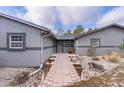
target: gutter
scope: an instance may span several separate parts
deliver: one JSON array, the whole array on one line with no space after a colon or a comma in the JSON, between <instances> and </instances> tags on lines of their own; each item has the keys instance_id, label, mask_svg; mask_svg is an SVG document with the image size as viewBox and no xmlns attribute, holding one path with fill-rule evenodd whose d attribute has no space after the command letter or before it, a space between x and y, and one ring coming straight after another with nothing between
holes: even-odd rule
<instances>
[{"instance_id":1,"label":"gutter","mask_svg":"<svg viewBox=\"0 0 124 93\"><path fill-rule=\"evenodd\" d=\"M28 75L31 76L35 74L41 70L43 66L43 62L44 58L43 60L44 56L43 53L44 55L43 50L44 45L43 42L43 38L50 36L52 34L50 30L49 33L49 34L41 36L42 37L41 40L41 64L39 68L33 72ZM41 33L42 35L42 32Z\"/></svg>"}]
</instances>

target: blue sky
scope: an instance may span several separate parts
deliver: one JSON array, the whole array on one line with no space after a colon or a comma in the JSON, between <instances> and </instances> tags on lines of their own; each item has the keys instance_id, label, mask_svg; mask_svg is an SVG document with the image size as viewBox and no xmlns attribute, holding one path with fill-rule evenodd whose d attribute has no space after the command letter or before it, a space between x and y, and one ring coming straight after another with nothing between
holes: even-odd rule
<instances>
[{"instance_id":1,"label":"blue sky","mask_svg":"<svg viewBox=\"0 0 124 93\"><path fill-rule=\"evenodd\" d=\"M82 25L85 29L92 27L92 28L97 27L98 27L113 23L117 23L115 22L122 24L124 23L124 13L122 12L124 9L124 7L114 6L96 6L98 7L92 6L86 7L82 6L78 7L74 6L62 7L63 6L57 7L47 7L37 6L39 7L33 6L1 6L0 8L0 12L3 13L17 17L25 20L30 21L37 24L45 26L52 29L55 33L57 29L61 28L65 30L65 31L69 30L73 30L77 25Z\"/></svg>"}]
</instances>

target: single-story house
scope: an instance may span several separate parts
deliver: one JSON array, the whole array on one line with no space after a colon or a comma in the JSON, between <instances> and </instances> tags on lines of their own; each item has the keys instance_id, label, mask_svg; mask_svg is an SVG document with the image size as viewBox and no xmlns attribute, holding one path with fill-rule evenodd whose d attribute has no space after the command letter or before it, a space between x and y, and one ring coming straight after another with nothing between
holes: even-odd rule
<instances>
[{"instance_id":1,"label":"single-story house","mask_svg":"<svg viewBox=\"0 0 124 93\"><path fill-rule=\"evenodd\" d=\"M118 48L117 47L119 44L124 42L124 27L120 25L116 24L109 25L105 27L103 27L87 33L86 34L76 35L71 35L65 34L58 36L60 35L54 35L48 28L37 25L11 16L0 13L0 66L3 67L9 67L13 66L18 67L36 67L41 65L39 64L43 64L53 53L67 53L69 48L74 48L76 49L76 53L80 55L87 55L87 49L90 47L96 47L96 53L97 55L101 55L105 53L109 50L116 50L117 52Z\"/></svg>"}]
</instances>

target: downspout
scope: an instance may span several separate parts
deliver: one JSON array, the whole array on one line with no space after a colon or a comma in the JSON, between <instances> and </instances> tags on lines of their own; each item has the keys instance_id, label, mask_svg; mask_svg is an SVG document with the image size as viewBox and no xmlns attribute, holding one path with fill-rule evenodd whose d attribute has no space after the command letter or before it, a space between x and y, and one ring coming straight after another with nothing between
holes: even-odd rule
<instances>
[{"instance_id":1,"label":"downspout","mask_svg":"<svg viewBox=\"0 0 124 93\"><path fill-rule=\"evenodd\" d=\"M78 54L78 38L76 41L76 54Z\"/></svg>"},{"instance_id":2,"label":"downspout","mask_svg":"<svg viewBox=\"0 0 124 93\"><path fill-rule=\"evenodd\" d=\"M28 75L31 76L35 74L41 70L43 66L43 64L44 58L43 60L44 56L43 53L44 55L43 50L44 45L43 42L43 38L47 37L51 35L51 30L50 33L46 35L40 36L42 37L41 40L41 64L39 68L33 72ZM42 34L42 33L41 32L41 34Z\"/></svg>"}]
</instances>

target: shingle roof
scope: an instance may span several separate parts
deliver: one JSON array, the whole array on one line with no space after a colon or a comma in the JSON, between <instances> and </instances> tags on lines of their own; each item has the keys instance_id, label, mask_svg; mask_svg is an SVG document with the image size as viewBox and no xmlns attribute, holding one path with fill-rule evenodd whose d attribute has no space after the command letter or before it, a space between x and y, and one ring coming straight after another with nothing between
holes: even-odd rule
<instances>
[{"instance_id":1,"label":"shingle roof","mask_svg":"<svg viewBox=\"0 0 124 93\"><path fill-rule=\"evenodd\" d=\"M73 38L77 35L69 34L64 34L61 36L56 35L58 34L53 35L57 38L55 39L62 40L70 40L75 39Z\"/></svg>"}]
</instances>

